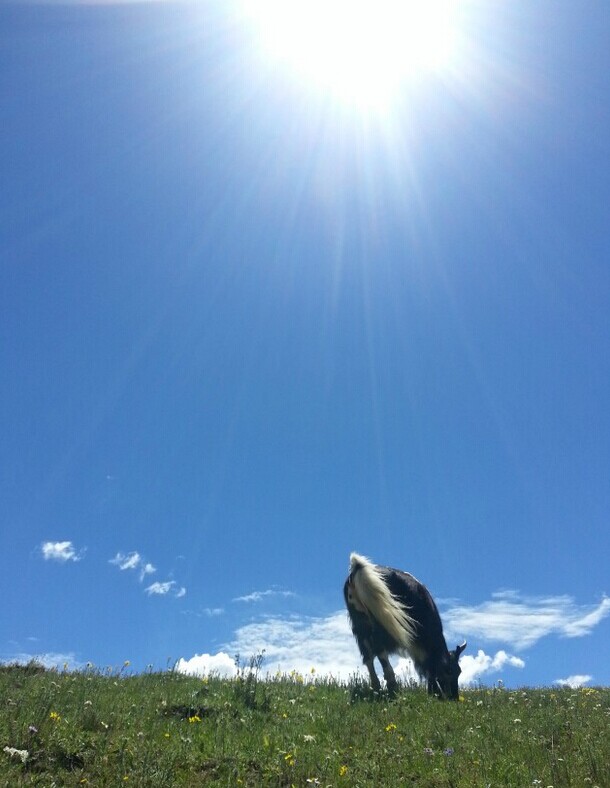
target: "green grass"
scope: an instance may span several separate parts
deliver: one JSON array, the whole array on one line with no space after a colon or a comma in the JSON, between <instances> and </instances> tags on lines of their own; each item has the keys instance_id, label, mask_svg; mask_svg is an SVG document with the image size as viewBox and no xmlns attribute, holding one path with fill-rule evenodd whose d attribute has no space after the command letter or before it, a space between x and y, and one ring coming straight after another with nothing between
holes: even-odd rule
<instances>
[{"instance_id":1,"label":"green grass","mask_svg":"<svg viewBox=\"0 0 610 788\"><path fill-rule=\"evenodd\" d=\"M261 680L261 658L255 658L233 680L188 678L170 671L131 675L127 665L118 671L89 669L81 672L47 671L36 665L0 667L0 786L199 786L336 786L520 786L610 786L610 689L480 689L464 691L460 703L439 702L418 689L405 688L397 699L373 698L357 679L346 685L294 674Z\"/></svg>"}]
</instances>

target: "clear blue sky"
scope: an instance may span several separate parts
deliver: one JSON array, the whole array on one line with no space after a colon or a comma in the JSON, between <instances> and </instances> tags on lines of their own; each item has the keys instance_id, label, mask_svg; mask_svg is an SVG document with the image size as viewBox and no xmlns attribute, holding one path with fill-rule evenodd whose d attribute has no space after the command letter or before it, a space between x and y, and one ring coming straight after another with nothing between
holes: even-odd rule
<instances>
[{"instance_id":1,"label":"clear blue sky","mask_svg":"<svg viewBox=\"0 0 610 788\"><path fill-rule=\"evenodd\" d=\"M416 574L438 599L450 645L466 636L469 678L535 686L577 676L594 684L610 684L610 580L610 7L607 2L471 2L462 33L465 54L442 72L423 72L381 109L352 105L263 50L258 29L235 1L178 6L160 2L110 5L2 4L0 11L0 497L2 604L0 657L120 666L128 658L135 669L207 655L219 667L227 655L267 648L269 670L315 665L346 674L359 660L342 611L342 586L351 549Z\"/></svg>"}]
</instances>

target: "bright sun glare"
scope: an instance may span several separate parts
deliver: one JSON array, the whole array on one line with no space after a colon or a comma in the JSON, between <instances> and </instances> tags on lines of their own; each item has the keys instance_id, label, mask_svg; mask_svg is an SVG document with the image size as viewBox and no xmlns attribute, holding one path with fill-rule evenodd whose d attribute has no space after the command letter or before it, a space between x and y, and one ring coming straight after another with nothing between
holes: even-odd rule
<instances>
[{"instance_id":1,"label":"bright sun glare","mask_svg":"<svg viewBox=\"0 0 610 788\"><path fill-rule=\"evenodd\" d=\"M384 107L403 89L427 72L448 69L455 60L458 41L457 0L252 0L247 5L247 12L256 26L265 50L299 75L311 81L340 101L365 108Z\"/></svg>"}]
</instances>

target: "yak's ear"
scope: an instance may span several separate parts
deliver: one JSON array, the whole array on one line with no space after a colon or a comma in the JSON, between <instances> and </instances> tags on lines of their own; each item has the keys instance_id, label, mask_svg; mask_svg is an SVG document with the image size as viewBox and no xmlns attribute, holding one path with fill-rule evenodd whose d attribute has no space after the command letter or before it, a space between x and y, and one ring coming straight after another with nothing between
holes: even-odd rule
<instances>
[{"instance_id":1,"label":"yak's ear","mask_svg":"<svg viewBox=\"0 0 610 788\"><path fill-rule=\"evenodd\" d=\"M465 649L467 645L468 644L465 640L462 644L457 646L456 649L455 653L456 655L456 659L460 659L459 658L461 654Z\"/></svg>"}]
</instances>

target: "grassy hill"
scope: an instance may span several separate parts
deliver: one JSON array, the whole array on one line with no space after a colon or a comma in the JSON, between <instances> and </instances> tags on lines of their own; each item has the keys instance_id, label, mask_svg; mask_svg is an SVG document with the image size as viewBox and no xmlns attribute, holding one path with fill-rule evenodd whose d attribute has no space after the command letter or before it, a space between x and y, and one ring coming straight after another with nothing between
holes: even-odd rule
<instances>
[{"instance_id":1,"label":"grassy hill","mask_svg":"<svg viewBox=\"0 0 610 788\"><path fill-rule=\"evenodd\" d=\"M196 679L169 671L131 675L127 663L121 670L49 671L36 665L0 667L0 786L201 786L334 786L469 786L551 786L610 787L610 689L480 689L464 691L458 703L436 701L417 688L405 688L397 699L373 698L357 679L347 685L296 674L261 680L259 657L240 669L237 679Z\"/></svg>"}]
</instances>

